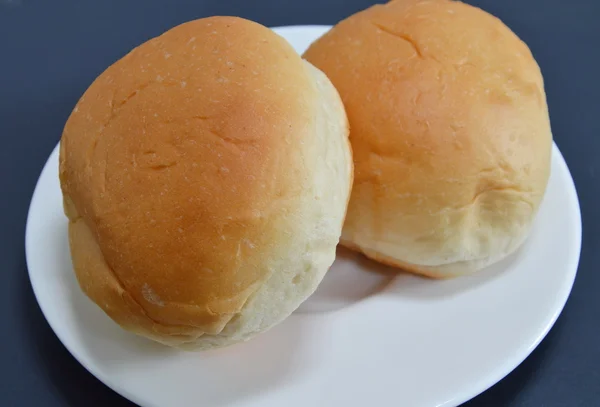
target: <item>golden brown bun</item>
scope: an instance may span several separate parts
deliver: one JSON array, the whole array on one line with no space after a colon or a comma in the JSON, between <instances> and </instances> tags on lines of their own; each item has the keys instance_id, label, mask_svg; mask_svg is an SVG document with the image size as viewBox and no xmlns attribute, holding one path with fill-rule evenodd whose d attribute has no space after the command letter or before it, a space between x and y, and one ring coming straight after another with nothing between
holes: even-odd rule
<instances>
[{"instance_id":1,"label":"golden brown bun","mask_svg":"<svg viewBox=\"0 0 600 407\"><path fill-rule=\"evenodd\" d=\"M397 0L362 11L341 22L311 46L303 56L328 75L342 97L350 123L350 136L355 162L355 180L341 242L376 260L433 277L449 277L477 271L517 250L526 237L544 194L549 176L552 140L542 75L528 47L498 19L477 8L458 2L443 0Z\"/></svg>"},{"instance_id":2,"label":"golden brown bun","mask_svg":"<svg viewBox=\"0 0 600 407\"><path fill-rule=\"evenodd\" d=\"M205 349L243 341L283 320L314 291L335 257L352 181L352 161L348 137L348 124L339 95L323 73L301 59L287 42L262 25L238 18L216 17L185 23L140 46L103 72L84 94L66 124L60 148L60 178L69 225L71 251L75 271L82 290L122 327L160 342L187 349Z\"/></svg>"}]
</instances>

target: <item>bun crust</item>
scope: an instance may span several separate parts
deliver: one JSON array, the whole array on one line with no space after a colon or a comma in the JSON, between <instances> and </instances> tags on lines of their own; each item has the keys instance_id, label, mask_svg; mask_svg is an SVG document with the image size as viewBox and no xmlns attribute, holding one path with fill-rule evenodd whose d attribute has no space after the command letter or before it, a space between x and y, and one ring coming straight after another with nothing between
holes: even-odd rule
<instances>
[{"instance_id":1,"label":"bun crust","mask_svg":"<svg viewBox=\"0 0 600 407\"><path fill-rule=\"evenodd\" d=\"M352 161L348 139L348 123L339 96L325 75L300 58L286 41L259 24L233 17L214 17L185 23L139 46L100 75L81 98L65 126L60 148L60 177L68 223L74 269L82 290L122 327L165 344L188 349L208 349L245 340L283 320L314 291L334 259L352 183Z\"/></svg>"},{"instance_id":2,"label":"bun crust","mask_svg":"<svg viewBox=\"0 0 600 407\"><path fill-rule=\"evenodd\" d=\"M477 271L505 257L516 250L526 238L545 191L550 171L552 139L542 75L528 47L498 19L479 9L459 2L444 0L396 0L358 13L339 23L309 48L303 56L328 75L340 93L349 119L355 166L355 180L341 242L376 260L414 272L434 277L450 277Z\"/></svg>"}]
</instances>

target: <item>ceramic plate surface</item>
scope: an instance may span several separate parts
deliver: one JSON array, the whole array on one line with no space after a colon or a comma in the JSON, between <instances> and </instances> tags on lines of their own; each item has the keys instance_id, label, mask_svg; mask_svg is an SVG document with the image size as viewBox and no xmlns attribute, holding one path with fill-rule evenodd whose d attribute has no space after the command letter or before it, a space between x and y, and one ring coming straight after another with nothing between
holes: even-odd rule
<instances>
[{"instance_id":1,"label":"ceramic plate surface","mask_svg":"<svg viewBox=\"0 0 600 407\"><path fill-rule=\"evenodd\" d=\"M336 262L315 294L295 313L283 323L253 340L227 348L203 353L187 353L168 349L123 331L81 293L73 273L69 255L66 218L63 214L58 177L58 147L51 155L39 179L30 207L26 238L27 260L31 282L42 311L56 334L73 355L95 376L118 393L144 407L232 406L247 407L366 406L408 406L413 407L456 406L488 388L516 367L537 345L550 329L564 306L575 278L581 243L581 217L575 188L567 167L558 149L553 147L552 172L546 196L529 239L521 250L509 259L473 276L444 281L434 281L397 273L340 249ZM328 27L300 26L275 29L301 52Z\"/></svg>"}]
</instances>

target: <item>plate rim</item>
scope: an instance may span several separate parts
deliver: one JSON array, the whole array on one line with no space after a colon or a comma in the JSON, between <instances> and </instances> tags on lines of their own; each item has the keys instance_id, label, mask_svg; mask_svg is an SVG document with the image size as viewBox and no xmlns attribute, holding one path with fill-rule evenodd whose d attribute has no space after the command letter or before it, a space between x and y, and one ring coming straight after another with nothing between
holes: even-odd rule
<instances>
[{"instance_id":1,"label":"plate rim","mask_svg":"<svg viewBox=\"0 0 600 407\"><path fill-rule=\"evenodd\" d=\"M572 243L569 252L573 251L569 272L565 273L565 277L563 289L557 293L554 310L551 317L528 347L516 349L514 356L504 363L499 364L497 368L484 375L483 378L438 406L451 407L458 406L481 394L502 380L520 365L540 344L555 324L562 312L570 296L578 271L582 247L582 219L581 208L575 183L565 159L554 139L552 145L552 155L556 154L561 168L565 173L565 191L573 202L572 214L575 221L574 228L575 239ZM55 328L55 322L48 315L44 303L40 301L39 287L35 283L36 279L33 275L30 268L31 260L31 242L32 214L35 209L34 204L38 199L41 186L41 179L45 172L50 170L55 155L59 154L60 140L54 147L45 162L39 174L30 200L25 227L25 253L28 277L37 303L43 315L53 332L68 351L85 369L111 390L142 407L162 407L149 400L144 400L131 392L117 382L112 380L92 363L88 363L85 358L65 337L65 332ZM274 31L281 35L282 32L308 29L325 31L331 29L330 25L292 25L269 27Z\"/></svg>"}]
</instances>

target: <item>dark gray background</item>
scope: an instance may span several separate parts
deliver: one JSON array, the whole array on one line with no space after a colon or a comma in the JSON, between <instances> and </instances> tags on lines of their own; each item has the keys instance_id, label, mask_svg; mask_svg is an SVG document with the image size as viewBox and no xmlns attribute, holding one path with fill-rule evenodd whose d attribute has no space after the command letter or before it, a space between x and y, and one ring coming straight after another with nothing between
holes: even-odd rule
<instances>
[{"instance_id":1,"label":"dark gray background","mask_svg":"<svg viewBox=\"0 0 600 407\"><path fill-rule=\"evenodd\" d=\"M0 0L0 191L0 257L2 261L0 291L0 406L132 406L128 402L104 386L75 361L60 343L45 321L33 296L28 279L24 254L24 229L29 201L39 173L47 157L59 139L65 121L78 98L97 75L134 46L176 24L195 18L218 14L239 15L267 25L331 24L375 2L367 0L221 0L113 0ZM547 337L526 361L504 380L467 405L471 407L517 406L552 407L600 406L600 248L598 244L600 229L599 207L600 139L600 0L472 0L478 5L500 17L529 44L544 73L554 135L575 179L583 212L584 226L583 248L579 272L572 294L562 315Z\"/></svg>"}]
</instances>

